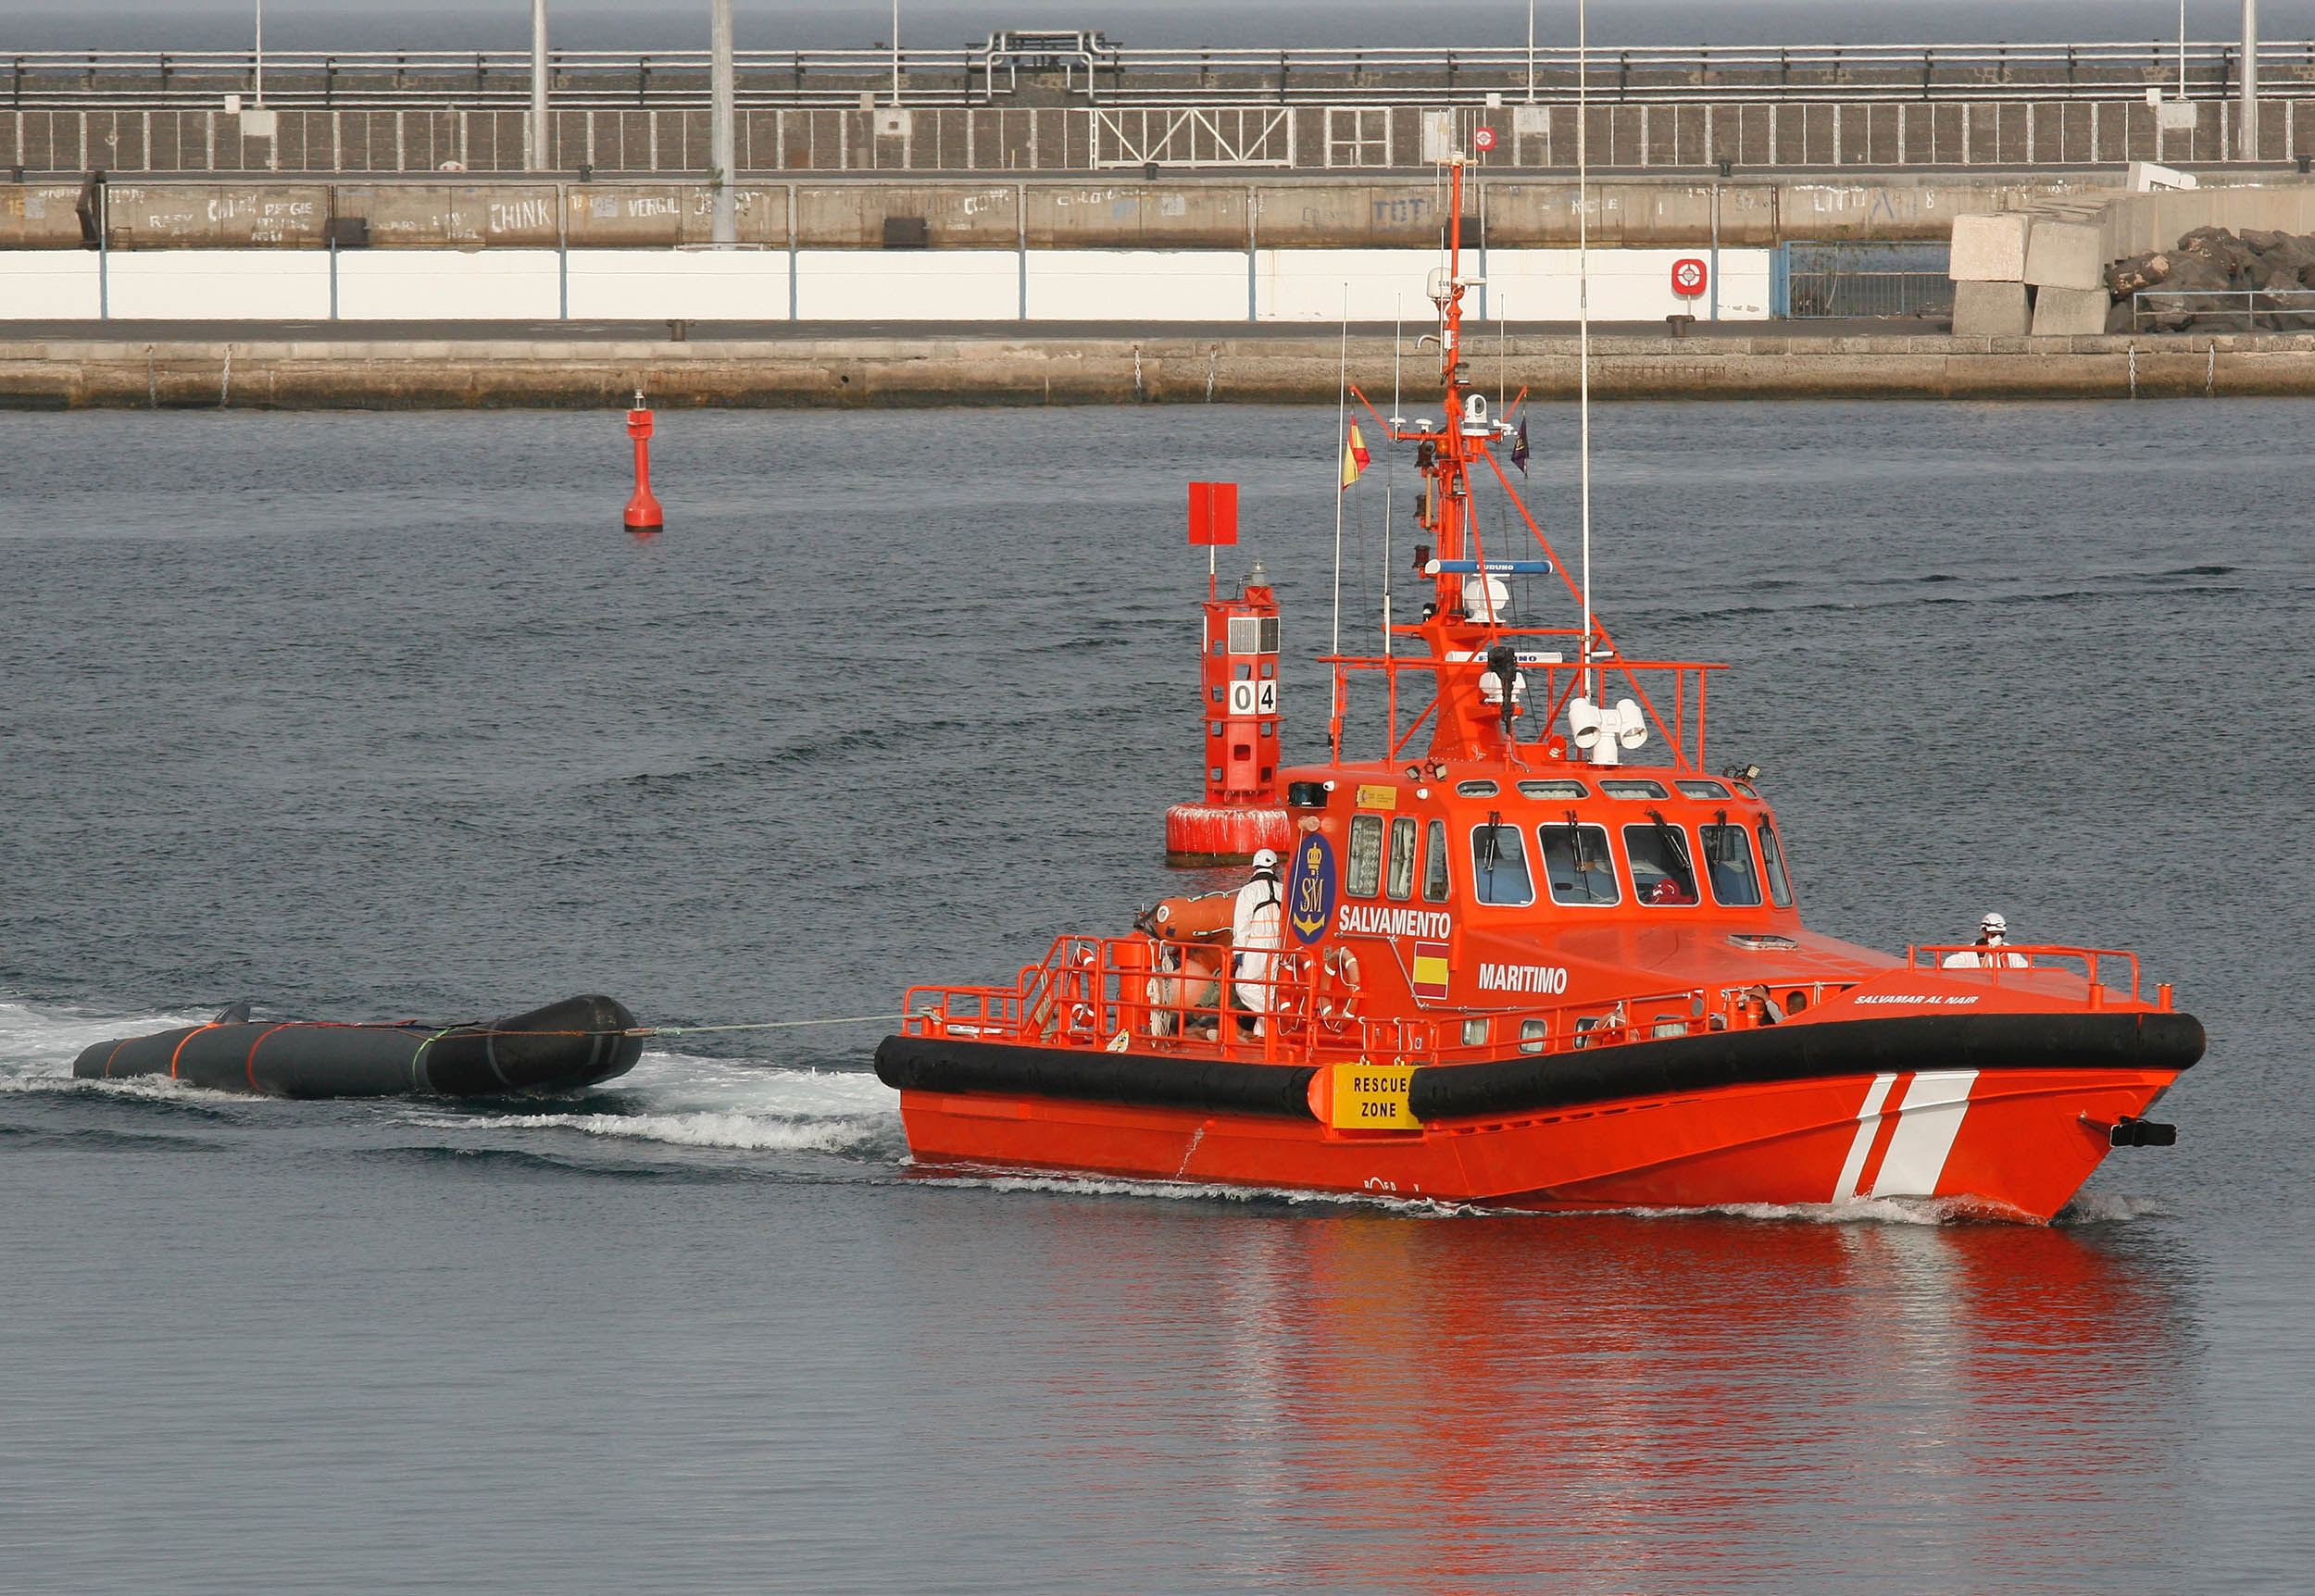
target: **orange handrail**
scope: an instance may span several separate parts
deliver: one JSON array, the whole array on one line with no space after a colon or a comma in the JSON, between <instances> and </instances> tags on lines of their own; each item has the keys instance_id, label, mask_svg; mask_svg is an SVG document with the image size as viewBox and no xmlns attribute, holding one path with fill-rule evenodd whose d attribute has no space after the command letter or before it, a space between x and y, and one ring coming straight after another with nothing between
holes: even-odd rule
<instances>
[{"instance_id":1,"label":"orange handrail","mask_svg":"<svg viewBox=\"0 0 2315 1596\"><path fill-rule=\"evenodd\" d=\"M1739 1000L1696 988L1485 1012L1369 1016L1356 1013L1358 988L1345 985L1320 950L1291 948L1276 952L1270 974L1256 979L1229 969L1227 944L1181 943L1146 936L1117 938L1066 936L1057 939L1044 964L1025 967L1014 986L919 986L905 994L904 1034L1081 1049L1107 1046L1235 1059L1257 1051L1265 1061L1308 1063L1336 1057L1399 1056L1436 1063L1563 1052L1756 1023ZM1240 988L1251 989L1265 1000L1258 1006L1243 1003Z\"/></svg>"},{"instance_id":2,"label":"orange handrail","mask_svg":"<svg viewBox=\"0 0 2315 1596\"><path fill-rule=\"evenodd\" d=\"M1672 767L1706 773L1707 688L1709 672L1730 668L1721 662L1630 659L1612 655L1595 658L1588 667L1574 660L1524 664L1520 668L1532 679L1541 677L1541 691L1528 701L1543 708L1533 742L1546 741L1569 700L1579 691L1587 673L1602 680L1595 691L1607 693L1606 679L1620 676L1646 711L1672 756ZM1332 667L1335 701L1347 708L1354 671L1383 674L1395 706L1397 679L1402 673L1421 672L1439 678L1450 671L1488 669L1484 657L1443 660L1428 654L1416 655L1322 655L1317 662ZM1639 676L1643 673L1672 673L1674 711L1669 724ZM1503 638L1575 638L1579 633L1566 628L1498 628ZM1693 749L1686 682L1693 673L1696 681L1693 710ZM1390 758L1396 758L1403 744L1394 723ZM1405 735L1409 741L1422 722L1420 715ZM1394 631L1411 634L1416 629L1400 627Z\"/></svg>"},{"instance_id":3,"label":"orange handrail","mask_svg":"<svg viewBox=\"0 0 2315 1596\"><path fill-rule=\"evenodd\" d=\"M2070 958L2083 961L2084 977L2092 986L2103 985L2100 968L2102 960L2114 957L2125 961L2129 968L2129 994L2134 1001L2140 1001L2140 968L2137 955L2133 951L2062 944L2004 943L1995 948L1973 943L1921 944L1908 947L1905 968L1941 968L1944 955L1969 951L1983 957L2006 954L2022 955L2029 961L2024 969L2053 967L2033 964L2036 957ZM1997 976L2006 970L2017 970L2021 967L1991 961L1976 966Z\"/></svg>"},{"instance_id":4,"label":"orange handrail","mask_svg":"<svg viewBox=\"0 0 2315 1596\"><path fill-rule=\"evenodd\" d=\"M1346 985L1320 950L1290 947L1273 953L1270 972L1258 978L1232 970L1228 943L1179 942L1145 935L1113 938L1066 935L1056 939L1044 963L1025 967L1013 986L919 986L905 995L903 1033L1082 1050L1099 1048L1295 1063L1388 1056L1435 1064L1562 1053L1767 1023L1748 1002L1749 987L1694 988L1515 1008L1370 1016L1357 1013L1358 987ZM2138 961L2129 951L2021 943L2002 950L2031 959L2078 959L2094 986L2103 957L2128 961L2132 1000L2140 997ZM1951 944L1908 948L1907 968L1927 968L1921 960L1973 946ZM1829 983L1807 983L1821 1000ZM1241 989L1255 991L1259 1001L1249 1005ZM1983 966L1997 980L2003 967Z\"/></svg>"}]
</instances>

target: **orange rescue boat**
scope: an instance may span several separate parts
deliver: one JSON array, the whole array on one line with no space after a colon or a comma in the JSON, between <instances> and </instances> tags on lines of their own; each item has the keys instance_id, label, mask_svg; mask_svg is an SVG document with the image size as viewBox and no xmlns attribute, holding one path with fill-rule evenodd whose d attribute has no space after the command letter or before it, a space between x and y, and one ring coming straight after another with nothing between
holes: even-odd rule
<instances>
[{"instance_id":1,"label":"orange rescue boat","mask_svg":"<svg viewBox=\"0 0 2315 1596\"><path fill-rule=\"evenodd\" d=\"M918 986L876 1056L879 1077L897 1090L911 1155L925 1166L1069 1171L1547 1209L1744 1207L1918 1199L1951 1215L2047 1222L2116 1146L2169 1144L2175 1131L2144 1116L2205 1049L2204 1029L2160 987L2144 993L2135 955L2101 948L2018 945L1995 963L1958 948L1918 947L1896 958L1806 929L1758 770L1706 763L1708 663L1626 659L1573 582L1581 624L1558 629L1508 625L1506 576L1565 573L1495 457L1513 430L1461 380L1459 222L1432 291L1440 309L1445 414L1439 424L1374 418L1388 439L1415 446L1432 599L1417 623L1387 626L1382 657L1333 655L1332 749L1325 765L1280 770L1292 835L1279 949L1253 975L1232 975L1231 897L1169 900L1123 936L1064 936L1007 986ZM1470 495L1499 484L1541 553L1510 560L1484 550ZM1346 759L1342 742L1351 684L1379 676L1389 733L1378 757ZM1245 629L1249 655L1276 654L1276 630ZM1248 658L1246 675L1274 681L1276 659ZM1622 763L1653 741L1666 764Z\"/></svg>"}]
</instances>

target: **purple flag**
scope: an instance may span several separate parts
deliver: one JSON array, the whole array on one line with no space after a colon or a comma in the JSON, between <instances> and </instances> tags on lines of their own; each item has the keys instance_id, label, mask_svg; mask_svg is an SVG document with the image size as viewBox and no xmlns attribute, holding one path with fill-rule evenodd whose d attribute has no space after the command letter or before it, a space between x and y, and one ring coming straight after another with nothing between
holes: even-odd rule
<instances>
[{"instance_id":1,"label":"purple flag","mask_svg":"<svg viewBox=\"0 0 2315 1596\"><path fill-rule=\"evenodd\" d=\"M1530 453L1526 422L1523 417L1520 423L1510 455L1511 462L1520 470L1523 478L1527 475L1527 468Z\"/></svg>"}]
</instances>

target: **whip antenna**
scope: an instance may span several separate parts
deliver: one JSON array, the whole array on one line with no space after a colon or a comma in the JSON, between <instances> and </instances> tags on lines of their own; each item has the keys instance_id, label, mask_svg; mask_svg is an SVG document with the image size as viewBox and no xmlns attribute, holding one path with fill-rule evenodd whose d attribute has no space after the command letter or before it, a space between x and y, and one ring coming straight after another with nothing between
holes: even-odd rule
<instances>
[{"instance_id":1,"label":"whip antenna","mask_svg":"<svg viewBox=\"0 0 2315 1596\"><path fill-rule=\"evenodd\" d=\"M1578 76L1579 257L1580 479L1582 596L1581 655L1585 695L1590 696L1593 688L1590 668L1593 652L1592 525L1589 393L1588 279L1587 40L1584 0L1577 0L1578 26L1577 72Z\"/></svg>"},{"instance_id":2,"label":"whip antenna","mask_svg":"<svg viewBox=\"0 0 2315 1596\"><path fill-rule=\"evenodd\" d=\"M1382 628L1383 652L1387 656L1395 653L1392 641L1392 561L1393 491L1395 484L1395 455L1387 464L1384 478L1384 507L1383 534ZM1392 438L1405 426L1401 407L1401 379L1400 365L1403 338L1403 293L1395 295L1394 344L1394 392L1389 428ZM1395 738L1395 721L1391 735Z\"/></svg>"},{"instance_id":3,"label":"whip antenna","mask_svg":"<svg viewBox=\"0 0 2315 1596\"><path fill-rule=\"evenodd\" d=\"M1338 362L1338 418L1335 431L1334 468L1337 474L1334 512L1334 561L1331 654L1340 656L1343 514L1348 483L1341 480L1347 453L1346 429L1347 423L1347 283L1344 283L1341 340ZM1342 711L1342 676L1339 667L1333 671L1331 696L1332 714L1337 722L1337 740Z\"/></svg>"}]
</instances>

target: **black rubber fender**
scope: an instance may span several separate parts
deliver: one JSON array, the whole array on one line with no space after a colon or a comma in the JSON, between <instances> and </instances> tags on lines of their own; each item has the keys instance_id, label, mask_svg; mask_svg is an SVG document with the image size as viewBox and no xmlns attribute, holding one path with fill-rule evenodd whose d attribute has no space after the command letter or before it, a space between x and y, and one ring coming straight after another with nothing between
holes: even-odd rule
<instances>
[{"instance_id":1,"label":"black rubber fender","mask_svg":"<svg viewBox=\"0 0 2315 1596\"><path fill-rule=\"evenodd\" d=\"M878 1079L895 1090L974 1094L1016 1095L1309 1119L1308 1087L1316 1072L1312 1067L1029 1046L930 1037L888 1036L874 1054Z\"/></svg>"},{"instance_id":2,"label":"black rubber fender","mask_svg":"<svg viewBox=\"0 0 2315 1596\"><path fill-rule=\"evenodd\" d=\"M622 1004L606 996L583 994L494 1022L356 1024L310 1021L216 1023L94 1044L76 1059L73 1075L83 1079L163 1075L207 1089L296 1098L362 1097L411 1094L467 1097L584 1087L624 1074L640 1058L643 1042L635 1017Z\"/></svg>"},{"instance_id":3,"label":"black rubber fender","mask_svg":"<svg viewBox=\"0 0 2315 1596\"><path fill-rule=\"evenodd\" d=\"M1428 1066L1415 1071L1409 1092L1409 1112L1423 1121L1503 1115L1733 1086L1840 1076L1961 1068L2184 1070L2198 1061L2207 1047L2204 1028L2184 1013L2079 1013L1902 1016L1788 1024L1479 1063Z\"/></svg>"}]
</instances>

